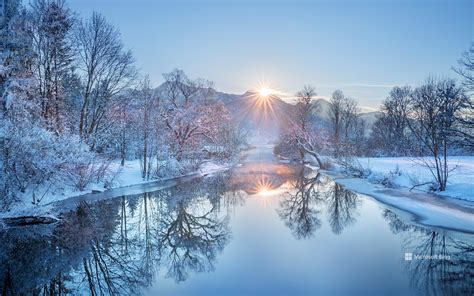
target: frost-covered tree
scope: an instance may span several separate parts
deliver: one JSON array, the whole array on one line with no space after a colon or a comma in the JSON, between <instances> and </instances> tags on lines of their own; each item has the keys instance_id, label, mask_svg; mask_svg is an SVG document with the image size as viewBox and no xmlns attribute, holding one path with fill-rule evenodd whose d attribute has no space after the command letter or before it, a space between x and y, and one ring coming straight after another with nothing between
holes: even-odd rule
<instances>
[{"instance_id":1,"label":"frost-covered tree","mask_svg":"<svg viewBox=\"0 0 474 296\"><path fill-rule=\"evenodd\" d=\"M157 129L159 125L155 125L159 113L158 109L160 101L155 90L151 88L149 76L146 76L140 84L138 92L140 121L138 130L141 135L142 147L140 150L140 155L142 171L142 178L150 179L153 159L159 148L155 145L156 141L154 137L158 134Z\"/></svg>"},{"instance_id":2,"label":"frost-covered tree","mask_svg":"<svg viewBox=\"0 0 474 296\"><path fill-rule=\"evenodd\" d=\"M52 44L63 39L54 37L56 25L55 20L62 10L50 2L35 2L40 6L44 15L38 16L39 10L28 14L24 8L19 7L15 14L11 14L8 20L1 58L1 92L0 133L1 165L2 175L0 181L2 196L0 203L2 208L7 208L15 201L29 199L34 203L40 202L44 195L54 192L59 192L65 187L83 190L88 183L99 181L104 174L106 165L79 142L77 137L62 130L62 122L56 120L64 117L64 112L60 107L64 99L63 68L53 63L62 59L60 49L54 50ZM50 43L53 53L46 51L46 46L40 50L38 46L38 37L44 42ZM40 54L50 54L48 62L43 62L44 57ZM48 121L45 121L45 106L48 106ZM45 85L48 85L48 96L43 92ZM43 76L47 72L48 80ZM38 19L45 22L38 24ZM45 36L39 37L39 32ZM40 24L45 25L40 29Z\"/></svg>"},{"instance_id":3,"label":"frost-covered tree","mask_svg":"<svg viewBox=\"0 0 474 296\"><path fill-rule=\"evenodd\" d=\"M162 116L169 134L172 149L177 160L180 161L186 156L199 151L200 146L207 141L215 144L221 125L229 120L229 114L223 103L215 100L209 96L209 85L202 81L195 81L191 80L180 70L175 70L164 75L166 88L165 92L166 96Z\"/></svg>"},{"instance_id":4,"label":"frost-covered tree","mask_svg":"<svg viewBox=\"0 0 474 296\"><path fill-rule=\"evenodd\" d=\"M321 168L323 167L320 155L325 141L320 129L315 126L313 118L312 118L314 110L319 106L315 103L314 98L316 94L314 87L307 85L300 91L296 95L297 100L296 105L296 110L290 119L290 122L287 130L282 137L281 142L277 150L291 150L291 147L295 147L298 151L301 161L304 161L305 155L308 154L315 158Z\"/></svg>"},{"instance_id":5,"label":"frost-covered tree","mask_svg":"<svg viewBox=\"0 0 474 296\"><path fill-rule=\"evenodd\" d=\"M80 116L78 125L79 134L82 139L86 139L92 148L96 148L98 137L110 131L104 126L108 109L114 104L113 99L130 86L136 77L136 71L133 66L134 60L131 51L126 50L120 38L120 34L116 28L112 25L101 15L94 12L90 19L80 22L77 29L74 33L74 41L78 55L76 62L78 71L82 81Z\"/></svg>"},{"instance_id":6,"label":"frost-covered tree","mask_svg":"<svg viewBox=\"0 0 474 296\"><path fill-rule=\"evenodd\" d=\"M337 90L333 92L330 101L329 115L333 136L332 134L334 145L338 146L340 140L340 136L342 128L342 111L344 107L344 103L345 97L341 90Z\"/></svg>"},{"instance_id":7,"label":"frost-covered tree","mask_svg":"<svg viewBox=\"0 0 474 296\"><path fill-rule=\"evenodd\" d=\"M33 26L33 46L35 53L35 76L38 81L37 87L41 102L41 115L44 121L45 126L50 130L60 133L64 131L64 116L65 112L64 99L64 89L63 80L66 74L71 68L73 57L73 51L70 38L70 34L74 21L72 13L63 0L36 0L32 5L31 14Z\"/></svg>"},{"instance_id":8,"label":"frost-covered tree","mask_svg":"<svg viewBox=\"0 0 474 296\"><path fill-rule=\"evenodd\" d=\"M337 90L331 95L330 106L328 112L331 133L332 135L333 154L335 157L348 156L352 156L357 154L361 154L361 140L363 140L365 129L365 123L360 118L357 103L355 100L344 96L343 92L341 90Z\"/></svg>"},{"instance_id":9,"label":"frost-covered tree","mask_svg":"<svg viewBox=\"0 0 474 296\"><path fill-rule=\"evenodd\" d=\"M5 22L2 26L1 31L3 39L2 49L0 57L0 82L1 98L0 121L0 148L2 153L0 163L2 174L0 181L1 190L3 198L0 202L1 207L6 207L15 197L11 176L12 171L11 160L16 158L16 151L11 147L10 143L14 137L13 131L23 128L25 125L29 125L39 115L38 108L34 93L34 80L32 68L33 57L31 27L31 23L24 9L17 4L14 6L9 2L10 4Z\"/></svg>"}]
</instances>

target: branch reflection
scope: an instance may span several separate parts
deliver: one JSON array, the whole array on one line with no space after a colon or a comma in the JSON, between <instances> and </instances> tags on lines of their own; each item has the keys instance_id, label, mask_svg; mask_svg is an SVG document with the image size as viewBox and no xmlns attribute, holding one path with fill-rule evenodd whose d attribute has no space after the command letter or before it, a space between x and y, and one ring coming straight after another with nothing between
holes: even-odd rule
<instances>
[{"instance_id":1,"label":"branch reflection","mask_svg":"<svg viewBox=\"0 0 474 296\"><path fill-rule=\"evenodd\" d=\"M385 210L383 213L384 218L389 221L389 225L392 232L401 235L405 252L409 252L422 258L405 261L405 266L410 275L412 286L418 289L421 294L432 295L472 295L474 292L474 271L474 247L472 244L452 238L442 233L412 225L406 224L400 220L396 214L389 210Z\"/></svg>"},{"instance_id":2,"label":"branch reflection","mask_svg":"<svg viewBox=\"0 0 474 296\"><path fill-rule=\"evenodd\" d=\"M304 239L312 237L317 229L321 227L321 221L318 216L320 211L317 207L323 200L315 186L320 184L320 174L317 172L315 176L309 177L305 176L305 168L301 167L297 177L291 186L295 189L289 192L281 202L280 205L279 215L285 223L291 230L294 236L298 239Z\"/></svg>"}]
</instances>

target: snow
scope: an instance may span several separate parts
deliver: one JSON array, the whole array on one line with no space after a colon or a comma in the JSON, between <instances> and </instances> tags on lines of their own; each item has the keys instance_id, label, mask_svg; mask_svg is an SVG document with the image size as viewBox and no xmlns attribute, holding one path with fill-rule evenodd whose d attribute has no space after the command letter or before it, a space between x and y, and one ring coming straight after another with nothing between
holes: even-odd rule
<instances>
[{"instance_id":1,"label":"snow","mask_svg":"<svg viewBox=\"0 0 474 296\"><path fill-rule=\"evenodd\" d=\"M126 161L124 166L120 166L120 161L116 160L110 164L109 168L112 172L113 178L113 182L105 189L103 183L94 183L88 186L82 191L77 191L71 186L67 186L53 190L48 191L42 198L40 203L36 205L32 204L29 199L25 199L16 203L9 211L4 212L0 212L0 218L20 216L23 215L48 215L52 209L52 205L57 202L71 198L88 195L94 190L94 193L112 191L114 189L137 186L150 183L155 183L161 181L165 181L177 178L190 176L194 175L199 176L205 176L230 169L235 164L218 164L212 161L208 161L202 164L197 171L191 172L178 177L170 176L165 178L157 179L144 180L141 175L141 171L140 160Z\"/></svg>"},{"instance_id":2,"label":"snow","mask_svg":"<svg viewBox=\"0 0 474 296\"><path fill-rule=\"evenodd\" d=\"M416 184L433 181L433 177L428 168L414 162L410 159L401 157L361 158L356 159L362 168L368 172L367 178L358 178L349 176L337 167L329 171L324 170L320 171L351 191L371 197L395 209L404 211L398 213L403 215L407 212L415 223L436 227L442 227L474 234L474 156L469 156L449 157L449 166L456 169L450 173L446 192L429 192L429 185L417 187L410 190ZM312 169L318 168L307 165Z\"/></svg>"},{"instance_id":3,"label":"snow","mask_svg":"<svg viewBox=\"0 0 474 296\"><path fill-rule=\"evenodd\" d=\"M382 179L387 178L393 187L412 188L414 185L429 182L434 180L429 169L425 167L409 158L399 157L382 157L380 158L357 158L357 160L364 169L371 170L367 180L373 183L379 183ZM437 192L438 195L460 199L474 201L474 156L454 156L449 158L449 167L454 169L449 176L446 191L442 192ZM429 190L429 185L425 185L414 188L413 191L423 191L425 192Z\"/></svg>"},{"instance_id":4,"label":"snow","mask_svg":"<svg viewBox=\"0 0 474 296\"><path fill-rule=\"evenodd\" d=\"M232 166L230 165L225 165L219 164L209 161L204 163L200 166L200 167L198 171L203 175L207 175L222 171L229 169Z\"/></svg>"},{"instance_id":5,"label":"snow","mask_svg":"<svg viewBox=\"0 0 474 296\"><path fill-rule=\"evenodd\" d=\"M474 204L468 201L452 199L440 198L435 195L424 193L410 191L406 188L401 188L389 189L382 185L370 183L368 180L364 179L348 177L336 172L326 171L322 171L324 174L329 176L338 183L355 192L369 196L397 209L403 210L412 214L412 220L418 223L430 226L437 227L437 226L449 229L472 233L474 232Z\"/></svg>"}]
</instances>

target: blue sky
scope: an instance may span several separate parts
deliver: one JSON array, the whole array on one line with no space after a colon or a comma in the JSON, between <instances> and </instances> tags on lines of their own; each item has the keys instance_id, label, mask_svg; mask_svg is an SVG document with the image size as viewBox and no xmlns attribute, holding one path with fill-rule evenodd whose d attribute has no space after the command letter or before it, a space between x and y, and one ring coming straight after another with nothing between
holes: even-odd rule
<instances>
[{"instance_id":1,"label":"blue sky","mask_svg":"<svg viewBox=\"0 0 474 296\"><path fill-rule=\"evenodd\" d=\"M82 16L89 16L94 10L103 14L120 29L125 45L133 50L141 73L148 73L156 85L162 82L162 73L178 68L185 70L190 77L200 77L214 81L217 89L226 92L241 93L256 86L259 81L263 81L291 96L305 84L313 84L320 96L327 97L338 87L365 106L377 107L393 85L406 84L415 85L423 82L427 76L456 77L451 68L473 40L474 14L473 1L452 0L448 1L286 1L188 0L162 1L140 0L68 0L70 7Z\"/></svg>"}]
</instances>

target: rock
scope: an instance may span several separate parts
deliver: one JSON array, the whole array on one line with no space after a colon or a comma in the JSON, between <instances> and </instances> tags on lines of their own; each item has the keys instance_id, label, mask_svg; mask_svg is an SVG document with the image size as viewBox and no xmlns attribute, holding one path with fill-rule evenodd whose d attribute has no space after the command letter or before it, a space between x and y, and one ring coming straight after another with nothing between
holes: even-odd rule
<instances>
[{"instance_id":1,"label":"rock","mask_svg":"<svg viewBox=\"0 0 474 296\"><path fill-rule=\"evenodd\" d=\"M4 223L9 226L26 226L30 225L47 224L51 224L56 222L60 220L57 219L52 217L30 216L20 216L22 217L4 218L3 221Z\"/></svg>"}]
</instances>

